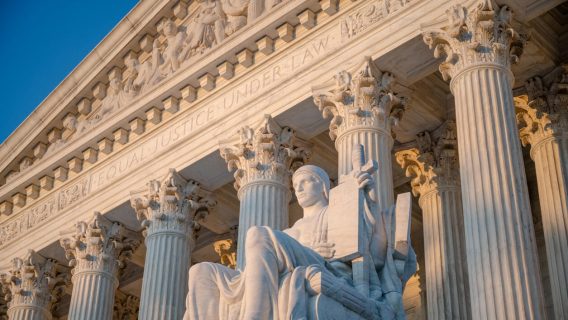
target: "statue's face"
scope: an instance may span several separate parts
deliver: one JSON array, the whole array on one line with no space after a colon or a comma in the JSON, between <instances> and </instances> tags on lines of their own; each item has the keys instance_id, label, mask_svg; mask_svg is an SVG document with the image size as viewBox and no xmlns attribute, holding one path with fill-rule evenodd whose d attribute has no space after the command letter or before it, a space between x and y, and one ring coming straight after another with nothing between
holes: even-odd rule
<instances>
[{"instance_id":1,"label":"statue's face","mask_svg":"<svg viewBox=\"0 0 568 320\"><path fill-rule=\"evenodd\" d=\"M324 194L324 186L320 179L317 178L314 174L306 173L302 173L294 177L293 182L293 187L299 204L302 208L306 208L311 206L315 204L319 201L326 201L326 198Z\"/></svg>"}]
</instances>

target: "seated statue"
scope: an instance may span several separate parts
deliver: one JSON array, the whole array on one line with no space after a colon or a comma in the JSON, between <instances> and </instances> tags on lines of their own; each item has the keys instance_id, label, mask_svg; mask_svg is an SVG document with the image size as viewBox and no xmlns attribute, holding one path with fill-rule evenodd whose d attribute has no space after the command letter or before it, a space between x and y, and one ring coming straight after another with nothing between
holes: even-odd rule
<instances>
[{"instance_id":1,"label":"seated statue","mask_svg":"<svg viewBox=\"0 0 568 320\"><path fill-rule=\"evenodd\" d=\"M262 226L249 228L245 243L245 266L243 270L234 270L219 264L205 262L194 265L189 272L189 288L184 319L244 319L248 320L289 319L405 319L404 310L402 306L402 291L405 283L416 270L416 258L408 242L406 253L397 252L391 227L396 224L392 219L393 207L379 214L373 199L374 181L369 171L355 170L350 178L355 182L355 192L361 193L364 211L361 215L364 236L353 234L364 242L367 249L360 255L353 256L351 261L335 256L340 239L328 239L328 212L334 211L329 207L330 184L329 176L320 168L312 165L305 165L294 173L292 181L299 204L304 209L304 215L291 228L281 231Z\"/></svg>"}]
</instances>

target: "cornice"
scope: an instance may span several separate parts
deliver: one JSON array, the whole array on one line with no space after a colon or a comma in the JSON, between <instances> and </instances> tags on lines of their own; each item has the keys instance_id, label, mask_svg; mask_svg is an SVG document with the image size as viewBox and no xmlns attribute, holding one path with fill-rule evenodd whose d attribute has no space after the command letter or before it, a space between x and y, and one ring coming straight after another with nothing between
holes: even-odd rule
<instances>
[{"instance_id":1,"label":"cornice","mask_svg":"<svg viewBox=\"0 0 568 320\"><path fill-rule=\"evenodd\" d=\"M0 170L4 170L8 165L26 149L31 148L30 144L46 129L46 125L57 119L68 106L95 78L99 77L100 72L132 41L157 14L174 0L156 0L154 1L140 1L112 30L65 78L0 146Z\"/></svg>"}]
</instances>

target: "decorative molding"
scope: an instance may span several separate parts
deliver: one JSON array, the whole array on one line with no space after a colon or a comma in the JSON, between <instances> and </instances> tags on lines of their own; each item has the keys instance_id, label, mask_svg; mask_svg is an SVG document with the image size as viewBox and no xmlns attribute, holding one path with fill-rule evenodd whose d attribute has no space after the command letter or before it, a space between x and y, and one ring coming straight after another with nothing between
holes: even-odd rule
<instances>
[{"instance_id":1,"label":"decorative molding","mask_svg":"<svg viewBox=\"0 0 568 320\"><path fill-rule=\"evenodd\" d=\"M168 173L161 181L155 180L148 182L146 189L139 191L131 192L131 206L135 209L142 226L146 228L147 235L162 231L178 231L187 234L195 234L194 231L200 228L199 221L204 220L217 204L216 199L212 193L202 188L198 182L191 180L187 180L180 175L175 169L170 169Z\"/></svg>"},{"instance_id":2,"label":"decorative molding","mask_svg":"<svg viewBox=\"0 0 568 320\"><path fill-rule=\"evenodd\" d=\"M329 129L331 139L335 141L337 137L350 130L363 127L372 127L390 134L395 135L391 131L392 126L396 126L400 120L406 108L406 99L392 91L395 84L395 77L390 73L379 70L370 57L366 57L364 63L353 73L344 70L339 72L334 76L335 84L334 88L326 92L319 92L316 88L313 95L315 103L323 114L324 118L332 117Z\"/></svg>"},{"instance_id":3,"label":"decorative molding","mask_svg":"<svg viewBox=\"0 0 568 320\"><path fill-rule=\"evenodd\" d=\"M87 271L96 271L108 273L116 276L118 271L124 268L127 260L131 257L133 252L138 246L140 242L133 232L123 227L120 223L110 221L99 213L95 212L93 220L90 222L81 221L76 223L74 232L63 234L60 243L65 251L67 260L69 258L69 266L73 267L72 274Z\"/></svg>"},{"instance_id":4,"label":"decorative molding","mask_svg":"<svg viewBox=\"0 0 568 320\"><path fill-rule=\"evenodd\" d=\"M288 127L282 127L269 115L265 115L261 124L256 130L246 125L237 131L239 140L235 144L234 140L222 142L219 147L221 155L227 163L229 172L234 170L235 189L239 190L244 186L255 181L268 180L281 184L289 188L291 184L291 176L294 170L306 163L311 154L310 145L305 141L297 137L292 129Z\"/></svg>"},{"instance_id":5,"label":"decorative molding","mask_svg":"<svg viewBox=\"0 0 568 320\"><path fill-rule=\"evenodd\" d=\"M296 46L290 47L286 55L279 55L277 59L268 61L267 69L259 71L255 68L250 78L235 77L230 81L239 81L233 86L229 86L226 93L215 92L213 97L201 96L202 92L199 88L199 99L207 99L207 103L198 103L188 111L187 104L196 101L198 88L181 83L181 95L184 101L175 117L169 118L165 126L154 126L142 116L137 123L135 136L117 153L110 139L97 136L91 148L98 150L95 163L89 163L85 158L82 172L77 176L71 175L70 179L63 181L55 180L52 174L46 175L45 171L37 174L41 188L39 199L27 202L25 207L21 209L13 206L10 201L11 193L20 190L13 185L1 186L5 201L0 201L0 213L10 216L0 223L0 248L4 248L33 231L40 225L54 222L55 218L75 208L79 202L75 202L61 211L57 206L61 189L71 184L79 183L79 179L86 179L89 185L83 192L81 201L120 181L140 168L146 166L166 150L189 138L197 136L201 130L241 109L244 105L289 81L298 73L316 64L327 56L334 53L344 44L339 37L340 26L337 20L332 20L330 25L321 25L309 31L323 31ZM49 202L55 202L56 208L47 215L43 215L44 220L30 219L30 213ZM43 163L39 167L34 166L33 170L45 169L52 170ZM303 33L295 41L301 40L312 33ZM92 105L91 111L96 109L97 102L89 100ZM51 162L57 160L52 157L45 157ZM89 146L81 145L80 152ZM277 46L273 50L278 51L281 47ZM37 177L29 175L31 180ZM126 128L131 128L127 121Z\"/></svg>"},{"instance_id":6,"label":"decorative molding","mask_svg":"<svg viewBox=\"0 0 568 320\"><path fill-rule=\"evenodd\" d=\"M351 39L362 33L368 29L374 24L389 17L391 15L407 6L412 0L373 0L375 1L370 1L368 5L363 7L348 15L341 20L341 35L344 40Z\"/></svg>"},{"instance_id":7,"label":"decorative molding","mask_svg":"<svg viewBox=\"0 0 568 320\"><path fill-rule=\"evenodd\" d=\"M447 80L454 77L466 68L481 64L494 64L508 69L511 64L517 63L523 51L525 44L528 39L528 34L514 26L512 11L507 5L499 6L492 0L477 0L477 5L471 10L461 4L454 4L446 12L448 24L441 29L423 31L424 40L434 52L436 58L446 56L445 61L441 63L439 69L444 79Z\"/></svg>"},{"instance_id":8,"label":"decorative molding","mask_svg":"<svg viewBox=\"0 0 568 320\"><path fill-rule=\"evenodd\" d=\"M426 131L418 134L416 140L417 148L413 148L396 152L395 156L398 163L405 171L406 177L412 177L411 184L414 196L424 195L433 190L445 187L454 187L460 185L457 143L457 134L456 125L453 120L448 120L441 126L441 135L437 139L433 138L434 133Z\"/></svg>"},{"instance_id":9,"label":"decorative molding","mask_svg":"<svg viewBox=\"0 0 568 320\"><path fill-rule=\"evenodd\" d=\"M66 268L58 264L55 260L46 258L30 249L25 258L14 258L12 262L12 267L8 273L1 276L5 298L8 303L8 309L16 306L21 307L26 306L32 308L38 308L43 309L49 312L56 306L64 292L65 288L69 283L69 273Z\"/></svg>"},{"instance_id":10,"label":"decorative molding","mask_svg":"<svg viewBox=\"0 0 568 320\"><path fill-rule=\"evenodd\" d=\"M18 238L28 231L33 229L69 207L76 204L86 196L89 192L89 185L90 177L86 177L81 179L56 193L44 199L28 209L20 213L13 219L9 220L4 223L0 224L0 248L7 243Z\"/></svg>"},{"instance_id":11,"label":"decorative molding","mask_svg":"<svg viewBox=\"0 0 568 320\"><path fill-rule=\"evenodd\" d=\"M124 293L118 290L116 292L114 304L113 317L114 320L136 320L138 317L138 313L140 304L140 300L138 297Z\"/></svg>"},{"instance_id":12,"label":"decorative molding","mask_svg":"<svg viewBox=\"0 0 568 320\"><path fill-rule=\"evenodd\" d=\"M515 97L515 103L517 110L517 122L519 126L520 136L523 146L531 145L534 147L544 140L555 136L568 134L568 65L564 64L544 77L534 77L528 80L525 84L525 88L527 92L527 96Z\"/></svg>"}]
</instances>

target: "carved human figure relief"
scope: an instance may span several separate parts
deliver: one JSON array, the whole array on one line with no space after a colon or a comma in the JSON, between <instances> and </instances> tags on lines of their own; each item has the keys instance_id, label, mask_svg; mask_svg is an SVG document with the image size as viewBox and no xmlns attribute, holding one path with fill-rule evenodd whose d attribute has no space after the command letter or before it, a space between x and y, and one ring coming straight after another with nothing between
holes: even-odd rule
<instances>
[{"instance_id":1,"label":"carved human figure relief","mask_svg":"<svg viewBox=\"0 0 568 320\"><path fill-rule=\"evenodd\" d=\"M184 43L185 35L185 31L179 30L175 23L171 20L167 19L164 23L162 27L162 32L166 39L166 45L161 55L162 57L162 63L160 67L161 76L165 78L166 77L178 70L182 61L180 54Z\"/></svg>"}]
</instances>

